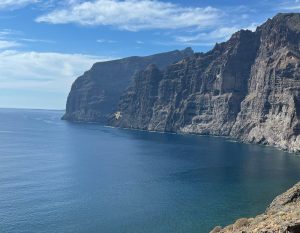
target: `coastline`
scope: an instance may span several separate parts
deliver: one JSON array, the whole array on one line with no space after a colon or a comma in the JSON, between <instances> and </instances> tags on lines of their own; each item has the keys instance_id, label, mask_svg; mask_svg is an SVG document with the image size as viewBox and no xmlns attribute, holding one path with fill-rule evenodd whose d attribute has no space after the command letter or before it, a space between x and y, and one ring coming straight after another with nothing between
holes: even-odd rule
<instances>
[{"instance_id":1,"label":"coastline","mask_svg":"<svg viewBox=\"0 0 300 233\"><path fill-rule=\"evenodd\" d=\"M253 218L243 218L236 220L236 222L230 225L223 228L220 226L215 227L210 233L239 233L243 232L248 233L300 233L300 181L287 191L284 193L276 197L263 214L261 214Z\"/></svg>"},{"instance_id":2,"label":"coastline","mask_svg":"<svg viewBox=\"0 0 300 233\"><path fill-rule=\"evenodd\" d=\"M70 123L81 124L91 124L100 125L106 127L120 129L145 132L153 133L166 134L187 135L197 136L204 137L212 137L228 139L228 140L236 143L240 143L250 145L255 145L273 148L280 151L283 151L295 156L300 156L300 151L295 151L289 150L282 148L277 145L265 144L256 142L252 142L244 141L234 137L230 136L219 135L213 134L201 134L178 131L176 132L149 130L136 128L124 127L115 126L107 124L104 122L83 121L72 121L64 119L60 119Z\"/></svg>"}]
</instances>

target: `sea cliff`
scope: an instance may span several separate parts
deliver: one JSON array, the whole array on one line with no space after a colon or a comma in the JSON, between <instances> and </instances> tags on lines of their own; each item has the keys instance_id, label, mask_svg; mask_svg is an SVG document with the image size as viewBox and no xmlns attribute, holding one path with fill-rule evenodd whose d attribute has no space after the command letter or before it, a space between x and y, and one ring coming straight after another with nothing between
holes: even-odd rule
<instances>
[{"instance_id":1,"label":"sea cliff","mask_svg":"<svg viewBox=\"0 0 300 233\"><path fill-rule=\"evenodd\" d=\"M147 130L228 136L244 141L270 145L294 152L300 151L300 57L300 13L291 14L279 14L258 27L256 31L242 30L236 33L226 42L217 45L210 51L206 53L197 53L163 69L153 65L149 66L135 75L133 84L125 91L120 100L117 112L120 117L116 118L112 115L109 122L112 126Z\"/></svg>"},{"instance_id":2,"label":"sea cliff","mask_svg":"<svg viewBox=\"0 0 300 233\"><path fill-rule=\"evenodd\" d=\"M83 75L77 78L73 84L67 100L66 111L63 117L64 120L80 122L102 122L106 123L109 116L117 110L118 103L121 95L132 82L132 76L137 72L144 69L151 64L155 64L161 69L165 68L166 66L192 55L193 55L193 51L191 48L187 48L181 51L177 50L144 57L139 57L135 56L116 60L95 63L90 70L86 71Z\"/></svg>"},{"instance_id":3,"label":"sea cliff","mask_svg":"<svg viewBox=\"0 0 300 233\"><path fill-rule=\"evenodd\" d=\"M66 112L63 119L72 121L93 122L103 122L112 126L136 129L170 132L228 136L244 142L270 145L293 152L300 152L300 13L280 13L260 26L255 31L243 30L237 32L226 42L218 44L210 51L206 53L194 53L190 48L180 51L176 51L144 57L133 57L107 62L97 63L88 71L74 82L67 101Z\"/></svg>"}]
</instances>

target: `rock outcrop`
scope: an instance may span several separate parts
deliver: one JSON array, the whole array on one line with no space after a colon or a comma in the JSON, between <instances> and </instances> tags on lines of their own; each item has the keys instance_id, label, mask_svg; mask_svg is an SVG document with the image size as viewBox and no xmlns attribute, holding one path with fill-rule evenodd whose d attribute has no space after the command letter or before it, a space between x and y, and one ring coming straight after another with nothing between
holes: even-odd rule
<instances>
[{"instance_id":1,"label":"rock outcrop","mask_svg":"<svg viewBox=\"0 0 300 233\"><path fill-rule=\"evenodd\" d=\"M90 122L106 122L107 117L111 114L116 111L118 104L121 95L131 82L133 74L138 71L146 68L150 64L154 64L161 69L186 57L193 55L193 51L191 48L187 48L181 51L177 50L169 52L143 57L132 57L116 60L104 62L100 62L93 65L91 69L78 78L76 80L73 84L67 100L66 108L66 112L63 118L64 120Z\"/></svg>"},{"instance_id":2,"label":"rock outcrop","mask_svg":"<svg viewBox=\"0 0 300 233\"><path fill-rule=\"evenodd\" d=\"M238 220L233 224L223 228L219 226L214 228L210 233L300 233L300 183L299 183L285 193L277 197L271 204L268 208L265 213L257 216L258 217L248 219L244 218Z\"/></svg>"},{"instance_id":3,"label":"rock outcrop","mask_svg":"<svg viewBox=\"0 0 300 233\"><path fill-rule=\"evenodd\" d=\"M121 97L118 110L118 119L111 115L110 124L114 126L138 129L229 136L245 141L272 145L291 151L300 151L300 37L300 13L288 14L279 14L262 25L254 32L246 30L242 30L234 34L226 43L217 44L210 52L195 54L169 66L165 69L152 65L135 75L133 84Z\"/></svg>"}]
</instances>

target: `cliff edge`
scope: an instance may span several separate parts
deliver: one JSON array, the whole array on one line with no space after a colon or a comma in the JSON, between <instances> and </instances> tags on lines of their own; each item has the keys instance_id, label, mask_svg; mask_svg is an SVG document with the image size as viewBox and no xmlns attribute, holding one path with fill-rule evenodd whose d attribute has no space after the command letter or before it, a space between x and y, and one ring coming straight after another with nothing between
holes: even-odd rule
<instances>
[{"instance_id":1,"label":"cliff edge","mask_svg":"<svg viewBox=\"0 0 300 233\"><path fill-rule=\"evenodd\" d=\"M244 218L238 220L233 224L223 228L219 226L214 228L210 233L300 233L300 182L293 187L285 193L275 198L275 200L271 203L266 212L253 218L248 219Z\"/></svg>"},{"instance_id":2,"label":"cliff edge","mask_svg":"<svg viewBox=\"0 0 300 233\"><path fill-rule=\"evenodd\" d=\"M177 50L143 57L131 57L115 60L95 63L90 70L85 72L82 76L78 77L73 84L67 99L66 107L66 111L62 119L70 121L83 122L102 122L106 123L109 116L117 110L118 103L121 95L132 82L132 76L138 71L145 69L150 64L154 64L162 69L171 64L192 55L194 53L191 48L187 48L181 51Z\"/></svg>"}]
</instances>

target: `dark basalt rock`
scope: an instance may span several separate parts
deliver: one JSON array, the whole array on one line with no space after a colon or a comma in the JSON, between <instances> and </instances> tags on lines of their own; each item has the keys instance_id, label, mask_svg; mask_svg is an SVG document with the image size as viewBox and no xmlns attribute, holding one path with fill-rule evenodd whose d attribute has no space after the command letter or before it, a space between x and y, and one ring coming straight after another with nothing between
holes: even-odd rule
<instances>
[{"instance_id":1,"label":"dark basalt rock","mask_svg":"<svg viewBox=\"0 0 300 233\"><path fill-rule=\"evenodd\" d=\"M289 233L300 233L300 223L295 223L297 224L294 224L290 226L288 226L286 231L284 232Z\"/></svg>"},{"instance_id":2,"label":"dark basalt rock","mask_svg":"<svg viewBox=\"0 0 300 233\"><path fill-rule=\"evenodd\" d=\"M63 120L89 122L106 122L107 116L108 116L117 110L117 106L121 95L131 82L133 74L138 71L145 69L148 65L153 64L162 69L163 68L186 57L193 55L193 51L191 48L187 48L181 51L177 50L145 57L131 57L117 60L95 63L91 69L78 78L76 80L73 84L67 100L66 111Z\"/></svg>"},{"instance_id":3,"label":"dark basalt rock","mask_svg":"<svg viewBox=\"0 0 300 233\"><path fill-rule=\"evenodd\" d=\"M242 30L234 34L227 42L218 44L208 53L196 54L171 65L164 69L152 67L137 74L132 85L121 97L118 110L118 118L111 114L110 124L114 126L150 130L229 136L245 141L272 145L292 151L300 151L300 38L300 14L279 14L262 25L254 32Z\"/></svg>"}]
</instances>

